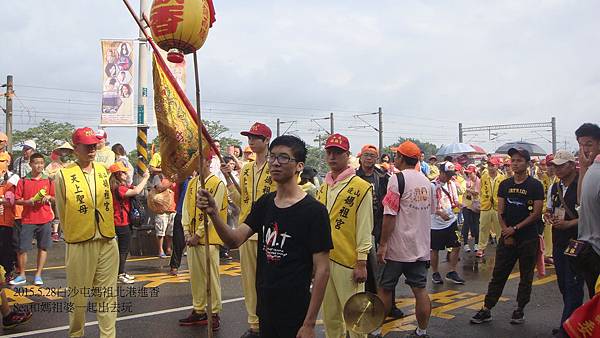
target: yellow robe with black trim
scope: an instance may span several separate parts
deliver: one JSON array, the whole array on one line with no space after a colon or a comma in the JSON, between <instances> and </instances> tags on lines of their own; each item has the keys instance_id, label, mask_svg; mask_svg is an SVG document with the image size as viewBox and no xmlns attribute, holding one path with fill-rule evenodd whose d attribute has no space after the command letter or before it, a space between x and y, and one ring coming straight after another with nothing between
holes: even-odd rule
<instances>
[{"instance_id":1,"label":"yellow robe with black trim","mask_svg":"<svg viewBox=\"0 0 600 338\"><path fill-rule=\"evenodd\" d=\"M481 211L486 211L491 209L498 210L498 194L499 186L502 181L506 179L504 175L498 172L494 182L488 173L483 174L480 180L481 183L480 196Z\"/></svg>"},{"instance_id":2,"label":"yellow robe with black trim","mask_svg":"<svg viewBox=\"0 0 600 338\"><path fill-rule=\"evenodd\" d=\"M73 163L58 171L64 187L57 187L65 192L63 197L66 201L57 201L61 223L63 229L65 242L70 243L77 243L94 239L97 229L103 238L115 238L114 215L112 195L110 190L109 177L106 169L103 165L93 162L95 189L92 196L92 191L81 168L77 163Z\"/></svg>"},{"instance_id":3,"label":"yellow robe with black trim","mask_svg":"<svg viewBox=\"0 0 600 338\"><path fill-rule=\"evenodd\" d=\"M262 168L257 169L255 165L256 162L248 162L242 168L240 178L240 186L242 191L240 205L239 224L243 223L249 214L254 203L265 194L276 191L276 184L272 179L267 162L266 161ZM257 235L255 234L249 239L257 240Z\"/></svg>"},{"instance_id":4,"label":"yellow robe with black trim","mask_svg":"<svg viewBox=\"0 0 600 338\"><path fill-rule=\"evenodd\" d=\"M371 235L373 225L372 202L372 185L356 175L338 182L333 188L324 183L317 192L317 199L327 207L329 213L334 249L329 252L330 260L349 268L355 268L357 260L366 260L366 255L372 246ZM369 204L364 207L363 215L359 215L359 209L363 203ZM336 191L340 189L337 195L331 196L331 191Z\"/></svg>"},{"instance_id":5,"label":"yellow robe with black trim","mask_svg":"<svg viewBox=\"0 0 600 338\"><path fill-rule=\"evenodd\" d=\"M198 176L189 181L184 198L182 213L182 225L185 233L190 235L197 234L200 238L200 244L204 246L204 215L201 210L196 207L196 196L198 189L199 178ZM227 190L224 183L216 176L211 174L205 179L205 188L215 199L219 208L219 216L225 223L227 220L227 211L228 207ZM209 245L223 245L223 242L219 236L210 217L209 220Z\"/></svg>"}]
</instances>

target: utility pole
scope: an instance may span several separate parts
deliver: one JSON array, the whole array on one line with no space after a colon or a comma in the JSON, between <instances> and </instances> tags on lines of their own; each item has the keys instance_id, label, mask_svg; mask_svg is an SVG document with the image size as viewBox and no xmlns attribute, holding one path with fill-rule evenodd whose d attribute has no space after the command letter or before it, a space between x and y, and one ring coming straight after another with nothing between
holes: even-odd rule
<instances>
[{"instance_id":1,"label":"utility pole","mask_svg":"<svg viewBox=\"0 0 600 338\"><path fill-rule=\"evenodd\" d=\"M334 120L333 113L330 113L330 134L333 134L334 132Z\"/></svg>"},{"instance_id":2,"label":"utility pole","mask_svg":"<svg viewBox=\"0 0 600 338\"><path fill-rule=\"evenodd\" d=\"M461 123L459 123L459 143L463 143L463 124Z\"/></svg>"},{"instance_id":3,"label":"utility pole","mask_svg":"<svg viewBox=\"0 0 600 338\"><path fill-rule=\"evenodd\" d=\"M144 32L140 29L139 34L138 84L138 95L137 134L136 140L138 160L137 165L138 173L141 174L148 169L149 154L148 153L148 127L145 114L147 105L147 99L148 91L147 87L148 79L147 69L148 61L148 50ZM147 0L140 0L140 17L141 17L148 12ZM141 25L146 25L143 21Z\"/></svg>"},{"instance_id":4,"label":"utility pole","mask_svg":"<svg viewBox=\"0 0 600 338\"><path fill-rule=\"evenodd\" d=\"M277 118L277 126L276 130L277 132L276 134L278 138L280 135L280 118Z\"/></svg>"},{"instance_id":5,"label":"utility pole","mask_svg":"<svg viewBox=\"0 0 600 338\"><path fill-rule=\"evenodd\" d=\"M555 154L557 150L556 127L556 118L554 117L553 116L551 120L552 128L552 153Z\"/></svg>"},{"instance_id":6,"label":"utility pole","mask_svg":"<svg viewBox=\"0 0 600 338\"><path fill-rule=\"evenodd\" d=\"M382 152L383 150L383 126L382 109L380 106L378 109L379 126L378 130L379 136L379 151Z\"/></svg>"},{"instance_id":7,"label":"utility pole","mask_svg":"<svg viewBox=\"0 0 600 338\"><path fill-rule=\"evenodd\" d=\"M13 115L13 100L12 98L14 94L13 87L13 78L12 74L7 76L6 91L5 97L6 99L6 110L5 108L6 116L6 134L8 138L7 148L6 152L12 152L13 139L12 137Z\"/></svg>"}]
</instances>

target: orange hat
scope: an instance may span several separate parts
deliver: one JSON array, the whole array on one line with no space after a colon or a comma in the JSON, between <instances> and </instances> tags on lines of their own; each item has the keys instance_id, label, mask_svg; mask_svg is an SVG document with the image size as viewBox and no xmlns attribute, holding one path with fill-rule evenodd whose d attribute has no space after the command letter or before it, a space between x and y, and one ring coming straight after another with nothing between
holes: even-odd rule
<instances>
[{"instance_id":1,"label":"orange hat","mask_svg":"<svg viewBox=\"0 0 600 338\"><path fill-rule=\"evenodd\" d=\"M121 172L127 172L128 170L124 165L123 163L119 161L120 162L116 162L109 167L109 171L112 173Z\"/></svg>"},{"instance_id":2,"label":"orange hat","mask_svg":"<svg viewBox=\"0 0 600 338\"><path fill-rule=\"evenodd\" d=\"M350 146L348 138L340 134L336 133L331 135L326 139L325 149L334 147L347 151L350 149Z\"/></svg>"},{"instance_id":3,"label":"orange hat","mask_svg":"<svg viewBox=\"0 0 600 338\"><path fill-rule=\"evenodd\" d=\"M378 149L377 147L371 144L367 144L362 147L361 151L358 156L359 157L363 154L367 152L369 152L373 153L377 156L379 156Z\"/></svg>"},{"instance_id":4,"label":"orange hat","mask_svg":"<svg viewBox=\"0 0 600 338\"><path fill-rule=\"evenodd\" d=\"M0 141L8 141L8 137L5 133L1 132L0 133Z\"/></svg>"},{"instance_id":5,"label":"orange hat","mask_svg":"<svg viewBox=\"0 0 600 338\"><path fill-rule=\"evenodd\" d=\"M391 147L392 150L397 152L404 156L412 158L419 158L421 154L421 152L418 146L414 143L410 141L405 141L397 147Z\"/></svg>"}]
</instances>

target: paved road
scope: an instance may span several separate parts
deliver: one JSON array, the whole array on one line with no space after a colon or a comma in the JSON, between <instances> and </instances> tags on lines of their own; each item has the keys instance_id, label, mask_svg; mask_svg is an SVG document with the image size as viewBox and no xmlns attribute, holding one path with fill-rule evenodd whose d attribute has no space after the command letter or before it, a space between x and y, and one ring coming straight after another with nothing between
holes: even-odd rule
<instances>
[{"instance_id":1,"label":"paved road","mask_svg":"<svg viewBox=\"0 0 600 338\"><path fill-rule=\"evenodd\" d=\"M468 282L465 286L428 284L434 308L428 332L434 337L549 337L560 317L562 303L553 269L548 269L546 276L535 280L531 302L526 309L526 323L517 327L508 323L514 307L518 282L518 272L513 273L505 289L503 297L493 312L493 322L477 326L469 324L469 319L481 306L494 262L492 250L486 259L476 259L473 254L462 253L459 271ZM180 275L176 277L168 276L168 260L154 257L132 257L127 264L128 272L137 276L135 285L121 285L121 294L117 328L118 337L173 337L206 336L205 329L197 327L179 327L177 320L186 316L191 308L190 288L185 257ZM48 263L43 275L46 285L42 288L27 286L7 291L11 303L31 308L34 312L34 317L29 323L9 331L0 331L4 335L15 337L29 336L42 337L58 337L67 335L68 316L66 309L68 299L65 294L64 243L52 246ZM228 263L222 262L220 270L222 287L223 310L221 314L221 329L214 337L239 337L246 328L246 315L240 281L239 261L235 259ZM408 316L398 320L387 320L383 327L386 337L401 337L415 328L414 305L410 290L402 283L397 289L397 304ZM87 320L86 336L99 336L94 313L88 313ZM319 323L317 330L319 337L324 337L323 326ZM27 274L29 280L33 279L34 269ZM445 272L445 263L441 263L440 271ZM32 269L35 263L30 261L29 265Z\"/></svg>"}]
</instances>

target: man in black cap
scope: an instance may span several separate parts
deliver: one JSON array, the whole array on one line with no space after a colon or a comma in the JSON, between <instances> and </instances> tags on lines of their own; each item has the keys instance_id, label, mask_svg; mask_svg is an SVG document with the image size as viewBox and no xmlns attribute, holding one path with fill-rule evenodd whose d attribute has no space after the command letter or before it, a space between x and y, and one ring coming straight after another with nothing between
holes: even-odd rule
<instances>
[{"instance_id":1,"label":"man in black cap","mask_svg":"<svg viewBox=\"0 0 600 338\"><path fill-rule=\"evenodd\" d=\"M501 237L497 247L495 265L484 303L484 307L471 319L471 323L478 324L491 321L491 309L497 304L509 276L518 259L519 262L520 281L518 286L517 301L518 305L511 317L510 324L520 324L524 322L524 307L530 300L534 272L539 244L539 231L543 228L542 216L542 209L544 197L544 191L542 183L527 174L527 168L530 161L530 155L528 151L521 148L512 148L507 152L511 158L511 166L514 172L514 176L501 182L498 191L498 217L501 228Z\"/></svg>"}]
</instances>

